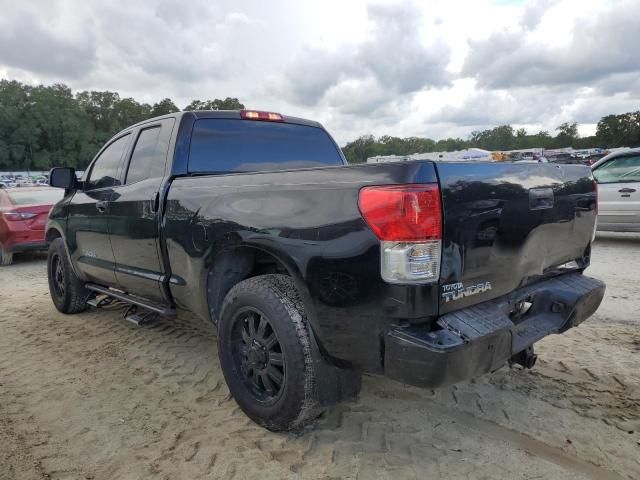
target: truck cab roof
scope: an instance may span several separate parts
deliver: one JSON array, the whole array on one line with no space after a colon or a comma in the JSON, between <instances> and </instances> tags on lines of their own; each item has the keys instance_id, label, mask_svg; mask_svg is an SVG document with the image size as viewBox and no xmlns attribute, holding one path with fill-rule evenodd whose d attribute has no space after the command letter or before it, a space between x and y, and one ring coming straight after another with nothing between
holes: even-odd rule
<instances>
[{"instance_id":1,"label":"truck cab roof","mask_svg":"<svg viewBox=\"0 0 640 480\"><path fill-rule=\"evenodd\" d=\"M229 119L236 119L241 120L241 110L198 110L194 111L185 111L177 112L147 119L128 127L117 134L117 136L124 132L146 124L155 122L167 118L175 118L179 121L185 116L191 116L195 119L208 119L212 118ZM319 122L292 116L282 115L283 121L286 123L290 123L320 128L324 128Z\"/></svg>"}]
</instances>

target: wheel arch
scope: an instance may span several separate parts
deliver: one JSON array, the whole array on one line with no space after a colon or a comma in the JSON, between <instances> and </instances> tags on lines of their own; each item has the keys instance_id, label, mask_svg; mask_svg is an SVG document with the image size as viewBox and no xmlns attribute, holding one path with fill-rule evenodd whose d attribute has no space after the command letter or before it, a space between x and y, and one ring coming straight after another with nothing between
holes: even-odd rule
<instances>
[{"instance_id":1,"label":"wheel arch","mask_svg":"<svg viewBox=\"0 0 640 480\"><path fill-rule=\"evenodd\" d=\"M206 298L210 319L216 325L224 298L234 285L243 280L260 275L271 273L285 274L291 277L303 300L308 319L313 329L317 331L317 324L310 293L305 283L303 275L294 260L286 255L268 248L261 246L242 244L220 251L207 262L206 283L207 287Z\"/></svg>"},{"instance_id":2,"label":"wheel arch","mask_svg":"<svg viewBox=\"0 0 640 480\"><path fill-rule=\"evenodd\" d=\"M48 244L52 243L56 238L64 238L61 231L57 228L57 227L53 226L48 228L45 235L45 239Z\"/></svg>"},{"instance_id":3,"label":"wheel arch","mask_svg":"<svg viewBox=\"0 0 640 480\"><path fill-rule=\"evenodd\" d=\"M67 240L64 234L61 226L57 224L47 226L45 235L45 240L49 246L55 240L59 238L61 239L65 250L69 258L69 262L72 270L76 276L86 282L86 278L78 270L71 257Z\"/></svg>"}]
</instances>

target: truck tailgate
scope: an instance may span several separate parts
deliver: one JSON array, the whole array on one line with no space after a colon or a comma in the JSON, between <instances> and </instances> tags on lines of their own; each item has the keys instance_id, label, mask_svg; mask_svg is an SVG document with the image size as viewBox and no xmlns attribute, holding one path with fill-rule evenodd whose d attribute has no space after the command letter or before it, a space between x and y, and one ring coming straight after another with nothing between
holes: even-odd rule
<instances>
[{"instance_id":1,"label":"truck tailgate","mask_svg":"<svg viewBox=\"0 0 640 480\"><path fill-rule=\"evenodd\" d=\"M569 262L576 261L579 267L587 266L596 215L596 187L588 167L577 165L558 165L546 163L451 163L437 162L436 167L441 186L443 210L443 245L440 287L440 314L445 313L498 297L541 278L559 273L558 267Z\"/></svg>"}]
</instances>

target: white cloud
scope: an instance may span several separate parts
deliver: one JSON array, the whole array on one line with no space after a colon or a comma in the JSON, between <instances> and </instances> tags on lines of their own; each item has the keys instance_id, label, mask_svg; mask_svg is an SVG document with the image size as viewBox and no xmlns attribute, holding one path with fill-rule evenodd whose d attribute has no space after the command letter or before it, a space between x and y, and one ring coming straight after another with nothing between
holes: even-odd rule
<instances>
[{"instance_id":1,"label":"white cloud","mask_svg":"<svg viewBox=\"0 0 640 480\"><path fill-rule=\"evenodd\" d=\"M65 82L75 90L108 89L149 103L170 96L182 107L192 100L236 96L249 106L316 119L324 123L341 144L364 133L440 137L469 135L470 131L507 123L534 129L552 130L561 122L574 120L585 124L581 131L591 131L601 115L638 109L640 98L640 58L634 50L640 38L640 5L637 1L577 0L533 0L525 2L443 0L411 1L325 0L321 2L293 0L267 1L143 0L137 2L88 0L80 3L72 0L16 2L0 0L0 75L28 82Z\"/></svg>"},{"instance_id":2,"label":"white cloud","mask_svg":"<svg viewBox=\"0 0 640 480\"><path fill-rule=\"evenodd\" d=\"M559 44L542 42L537 30L530 31L521 28L496 32L486 39L471 42L471 47L462 70L463 75L477 77L479 85L490 88L526 87L541 85L558 85L562 84L589 85L594 81L619 73L640 72L640 57L632 46L640 43L640 4L634 1L621 4L592 18L584 16L584 12L580 11L578 16L561 24L554 23L564 34L571 32L568 42Z\"/></svg>"}]
</instances>

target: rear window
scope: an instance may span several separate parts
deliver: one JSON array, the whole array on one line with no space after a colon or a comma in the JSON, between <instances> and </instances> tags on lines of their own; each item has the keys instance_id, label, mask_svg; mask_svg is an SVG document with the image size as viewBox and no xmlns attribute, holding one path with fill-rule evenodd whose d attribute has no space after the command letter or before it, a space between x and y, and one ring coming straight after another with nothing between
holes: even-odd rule
<instances>
[{"instance_id":1,"label":"rear window","mask_svg":"<svg viewBox=\"0 0 640 480\"><path fill-rule=\"evenodd\" d=\"M343 165L343 161L335 144L324 130L316 127L284 123L227 119L201 119L196 121L192 135L189 160L189 172L196 173L250 172L302 168Z\"/></svg>"},{"instance_id":2,"label":"rear window","mask_svg":"<svg viewBox=\"0 0 640 480\"><path fill-rule=\"evenodd\" d=\"M44 189L42 190L31 190L22 192L14 191L10 192L9 194L14 204L19 205L35 205L39 204L44 205L55 204L63 197L64 191L60 189Z\"/></svg>"}]
</instances>

